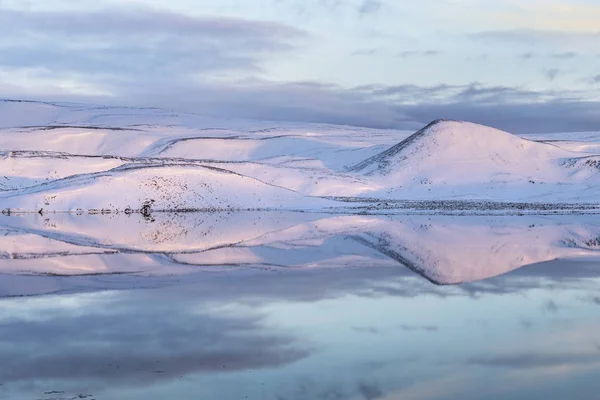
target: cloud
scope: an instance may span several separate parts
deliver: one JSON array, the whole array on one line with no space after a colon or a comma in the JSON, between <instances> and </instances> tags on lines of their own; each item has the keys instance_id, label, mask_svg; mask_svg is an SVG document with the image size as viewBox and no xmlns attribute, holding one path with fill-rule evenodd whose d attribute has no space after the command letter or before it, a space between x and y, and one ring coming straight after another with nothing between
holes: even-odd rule
<instances>
[{"instance_id":1,"label":"cloud","mask_svg":"<svg viewBox=\"0 0 600 400\"><path fill-rule=\"evenodd\" d=\"M600 74L598 75L596 75L591 78L591 81L594 83L600 83Z\"/></svg>"},{"instance_id":2,"label":"cloud","mask_svg":"<svg viewBox=\"0 0 600 400\"><path fill-rule=\"evenodd\" d=\"M121 7L114 10L92 11L54 12L1 10L0 15L0 47L4 56L0 59L0 68L19 71L31 67L59 77L84 73L87 81L96 82L113 90L122 82L134 79L144 85L159 79L163 81L193 79L194 75L201 73L217 76L228 72L261 71L263 59L272 54L291 51L296 41L306 35L303 31L279 23L232 18L202 18L144 8L140 9Z\"/></svg>"},{"instance_id":3,"label":"cloud","mask_svg":"<svg viewBox=\"0 0 600 400\"><path fill-rule=\"evenodd\" d=\"M564 59L564 60L568 59L572 59L578 57L578 53L570 51L570 52L557 53L551 54L551 57L557 59Z\"/></svg>"},{"instance_id":4,"label":"cloud","mask_svg":"<svg viewBox=\"0 0 600 400\"><path fill-rule=\"evenodd\" d=\"M518 58L524 60L529 60L533 58L534 57L534 53L530 52L526 52L518 55Z\"/></svg>"},{"instance_id":5,"label":"cloud","mask_svg":"<svg viewBox=\"0 0 600 400\"><path fill-rule=\"evenodd\" d=\"M369 94L377 98L382 98L404 102L410 99L417 103L450 103L470 101L482 104L516 103L520 104L550 100L555 98L559 95L566 95L579 96L580 93L541 91L528 90L524 88L505 86L487 86L478 82L462 85L439 84L431 86L409 85L395 85L391 86L381 85L373 85L361 86L355 89Z\"/></svg>"},{"instance_id":6,"label":"cloud","mask_svg":"<svg viewBox=\"0 0 600 400\"><path fill-rule=\"evenodd\" d=\"M576 45L580 46L584 44L589 46L594 49L600 39L600 31L596 32L582 32L572 31L550 30L518 29L509 29L507 30L499 30L485 31L469 34L468 36L475 40L502 42L534 45L545 44L555 44Z\"/></svg>"},{"instance_id":7,"label":"cloud","mask_svg":"<svg viewBox=\"0 0 600 400\"><path fill-rule=\"evenodd\" d=\"M440 54L440 52L435 50L425 50L423 51L405 51L398 53L398 57L404 58L417 57L429 57L436 56Z\"/></svg>"},{"instance_id":8,"label":"cloud","mask_svg":"<svg viewBox=\"0 0 600 400\"><path fill-rule=\"evenodd\" d=\"M600 128L600 117L593 114L600 106L600 102L557 98L553 100L549 100L525 102L504 102L481 104L469 101L459 101L440 103L429 103L414 105L406 105L397 108L406 116L417 121L431 120L433 116L470 121L484 124L515 133L567 132L580 131L594 131ZM525 94L524 98L536 96Z\"/></svg>"},{"instance_id":9,"label":"cloud","mask_svg":"<svg viewBox=\"0 0 600 400\"><path fill-rule=\"evenodd\" d=\"M0 61L0 86L4 96L27 97L46 100L90 101L115 105L155 106L183 111L198 112L219 116L330 123L385 128L416 129L434 119L442 117L467 120L491 125L517 133L563 130L597 130L600 118L593 110L596 103L584 99L581 93L564 92L560 93L534 91L516 87L485 85L475 82L462 85L368 85L360 87L347 87L321 82L272 82L262 78L265 63L270 57L292 54L297 45L309 33L279 23L227 18L201 18L144 9L121 8L94 12L28 12L4 10L0 15L0 45L3 55ZM400 53L401 57L431 57L440 53L435 50L411 50ZM554 79L558 73L549 71L548 79ZM376 48L355 52L369 54ZM327 2L328 7L337 7L336 2Z\"/></svg>"},{"instance_id":10,"label":"cloud","mask_svg":"<svg viewBox=\"0 0 600 400\"><path fill-rule=\"evenodd\" d=\"M478 55L469 56L467 59L467 60L472 61L485 61L489 60L490 56L489 54L480 54Z\"/></svg>"},{"instance_id":11,"label":"cloud","mask_svg":"<svg viewBox=\"0 0 600 400\"><path fill-rule=\"evenodd\" d=\"M564 52L562 53L552 53L548 54L548 57L553 59L560 60L566 60L575 58L579 56L579 54L575 52ZM541 56L540 55L532 52L526 52L518 55L517 58L521 59L522 60L529 60L533 58L537 58Z\"/></svg>"},{"instance_id":12,"label":"cloud","mask_svg":"<svg viewBox=\"0 0 600 400\"><path fill-rule=\"evenodd\" d=\"M552 313L556 313L559 311L559 307L558 306L553 300L550 300L543 305L543 310Z\"/></svg>"},{"instance_id":13,"label":"cloud","mask_svg":"<svg viewBox=\"0 0 600 400\"><path fill-rule=\"evenodd\" d=\"M104 103L115 105L150 106L221 116L311 122L321 122L384 128L415 129L439 117L465 119L520 133L562 130L597 129L600 116L590 111L596 104L586 99L583 93L566 92L560 93L535 91L520 87L486 85L476 82L454 85L442 83L429 85L368 85L360 87L345 87L320 81L276 82L267 80L266 67L271 59L283 56L294 57L310 35L306 31L279 23L238 18L197 17L150 9L123 7L96 11L64 11L58 12L3 10L0 14L0 89L5 97ZM382 2L331 0L315 1L310 5L333 10L342 7L353 14L360 7L373 13L381 7ZM532 31L482 32L475 37L521 39L520 35L531 36ZM440 51L417 49L400 52L398 57L435 57ZM354 56L376 55L378 47L355 50ZM550 70L546 73L549 81L554 80L559 72ZM534 57L534 53L522 53L523 60ZM547 33L533 33L539 36L552 36Z\"/></svg>"},{"instance_id":14,"label":"cloud","mask_svg":"<svg viewBox=\"0 0 600 400\"><path fill-rule=\"evenodd\" d=\"M527 29L564 31L565 32L597 32L599 27L598 22L600 18L600 4L595 0L529 0L525 2L500 2L499 6L505 9L499 12L497 9L491 8L489 13L491 17L489 22L499 26L512 26Z\"/></svg>"},{"instance_id":15,"label":"cloud","mask_svg":"<svg viewBox=\"0 0 600 400\"><path fill-rule=\"evenodd\" d=\"M261 80L252 80L236 82L218 82L161 81L157 79L153 84L133 80L121 82L116 97L95 97L94 102L118 105L153 106L190 112L198 112L219 117L251 118L268 120L328 123L379 128L390 128L416 130L432 120L439 118L465 120L496 127L514 133L592 131L600 129L600 116L597 112L600 102L586 99L584 93L573 91L537 91L505 86L486 86L479 83L464 85L441 84L433 86L407 85L369 85L352 88L344 88L337 85L313 82L277 83ZM55 91L35 98L52 101L87 101L85 96L76 95L60 95Z\"/></svg>"},{"instance_id":16,"label":"cloud","mask_svg":"<svg viewBox=\"0 0 600 400\"><path fill-rule=\"evenodd\" d=\"M362 2L359 7L358 10L359 14L363 15L367 15L374 14L380 11L383 6L383 2L380 0L362 0Z\"/></svg>"},{"instance_id":17,"label":"cloud","mask_svg":"<svg viewBox=\"0 0 600 400\"><path fill-rule=\"evenodd\" d=\"M353 16L357 14L361 17L378 14L385 4L382 0L272 0L276 3L283 3L291 6L298 15L312 18L321 15L325 11L327 14L336 13L336 17L340 17L340 13L348 13Z\"/></svg>"},{"instance_id":18,"label":"cloud","mask_svg":"<svg viewBox=\"0 0 600 400\"><path fill-rule=\"evenodd\" d=\"M377 54L379 51L379 49L375 48L369 48L365 49L360 49L355 51L351 53L354 56L369 56Z\"/></svg>"},{"instance_id":19,"label":"cloud","mask_svg":"<svg viewBox=\"0 0 600 400\"><path fill-rule=\"evenodd\" d=\"M299 30L276 23L247 20L236 18L201 18L165 11L157 11L147 8L126 8L122 7L114 10L94 11L86 12L82 11L62 12L25 11L3 10L1 18L3 30L18 29L25 33L43 32L69 35L75 33L83 37L111 36L122 39L124 35L144 38L150 35L174 34L182 38L190 35L195 37L206 36L224 38L231 37L253 39L257 38L264 39L274 34L288 37L300 34Z\"/></svg>"},{"instance_id":20,"label":"cloud","mask_svg":"<svg viewBox=\"0 0 600 400\"><path fill-rule=\"evenodd\" d=\"M543 71L547 79L552 83L561 72L561 70L557 68L549 68L551 69L546 69Z\"/></svg>"}]
</instances>

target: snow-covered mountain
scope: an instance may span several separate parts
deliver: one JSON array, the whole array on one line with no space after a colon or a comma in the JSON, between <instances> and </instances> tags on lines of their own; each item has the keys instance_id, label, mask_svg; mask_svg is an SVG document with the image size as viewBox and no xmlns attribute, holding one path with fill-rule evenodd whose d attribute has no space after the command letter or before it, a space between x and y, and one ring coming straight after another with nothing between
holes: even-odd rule
<instances>
[{"instance_id":1,"label":"snow-covered mountain","mask_svg":"<svg viewBox=\"0 0 600 400\"><path fill-rule=\"evenodd\" d=\"M193 114L179 114L161 110L94 106L80 104L0 101L0 209L6 213L39 211L118 212L122 211L266 209L341 212L364 212L406 210L412 208L406 201L431 201L430 205L420 204L419 210L440 208L440 201L445 202L444 210L453 209L452 201L471 202L474 209L486 208L485 204L520 203L515 209L560 209L564 203L585 204L586 210L600 205L600 156L593 153L595 137L600 144L600 134L586 133L584 145L578 134L551 135L549 141L539 136L532 140L472 123L441 120L433 122L415 133L317 124L306 124L212 118Z\"/></svg>"}]
</instances>

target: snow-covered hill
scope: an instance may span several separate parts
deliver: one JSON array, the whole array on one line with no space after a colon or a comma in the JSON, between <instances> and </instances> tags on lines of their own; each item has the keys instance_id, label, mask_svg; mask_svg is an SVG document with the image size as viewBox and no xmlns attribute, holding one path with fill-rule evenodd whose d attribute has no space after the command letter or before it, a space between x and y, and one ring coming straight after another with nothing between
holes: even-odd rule
<instances>
[{"instance_id":1,"label":"snow-covered hill","mask_svg":"<svg viewBox=\"0 0 600 400\"><path fill-rule=\"evenodd\" d=\"M431 172L436 173L447 172L447 177L434 177L440 182L444 182L444 178L459 182L472 182L496 173L517 173L540 171L546 174L549 162L559 158L570 157L572 153L549 144L535 142L495 129L471 123L456 121L436 120L393 147L362 162L350 169L366 174L386 176L409 172L415 174Z\"/></svg>"},{"instance_id":2,"label":"snow-covered hill","mask_svg":"<svg viewBox=\"0 0 600 400\"><path fill-rule=\"evenodd\" d=\"M334 205L332 201L324 199L300 195L288 189L270 185L251 178L213 167L201 165L152 165L128 164L105 172L81 174L16 191L8 192L2 200L5 207L13 212L35 210L41 213L45 211L116 212L120 211L129 212L142 211L148 214L151 210L160 211L195 211L293 209L295 210L316 209Z\"/></svg>"},{"instance_id":3,"label":"snow-covered hill","mask_svg":"<svg viewBox=\"0 0 600 400\"><path fill-rule=\"evenodd\" d=\"M0 101L0 207L5 213L19 211L50 212L54 211L105 212L188 209L275 209L347 212L381 211L406 210L408 200L447 201L445 209L452 208L450 200L473 201L473 209L494 202L522 203L519 209L537 208L542 202L545 210L553 209L552 204L585 203L588 210L600 204L600 156L592 152L600 141L600 134L591 133L554 135L546 141L538 135L532 140L472 123L453 121L435 121L416 133L315 124L306 124L212 118L193 114L179 114L161 110L94 106L80 104ZM440 204L431 202L433 212Z\"/></svg>"}]
</instances>

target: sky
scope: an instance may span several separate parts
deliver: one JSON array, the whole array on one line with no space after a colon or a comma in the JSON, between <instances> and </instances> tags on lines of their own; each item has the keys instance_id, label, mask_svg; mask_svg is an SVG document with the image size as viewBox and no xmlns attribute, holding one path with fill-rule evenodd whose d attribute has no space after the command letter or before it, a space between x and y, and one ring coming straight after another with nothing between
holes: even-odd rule
<instances>
[{"instance_id":1,"label":"sky","mask_svg":"<svg viewBox=\"0 0 600 400\"><path fill-rule=\"evenodd\" d=\"M600 130L600 0L238 0L0 0L0 98L83 102L116 105L152 107L229 117L333 123L382 128L415 129L438 117L467 120L521 133Z\"/></svg>"}]
</instances>

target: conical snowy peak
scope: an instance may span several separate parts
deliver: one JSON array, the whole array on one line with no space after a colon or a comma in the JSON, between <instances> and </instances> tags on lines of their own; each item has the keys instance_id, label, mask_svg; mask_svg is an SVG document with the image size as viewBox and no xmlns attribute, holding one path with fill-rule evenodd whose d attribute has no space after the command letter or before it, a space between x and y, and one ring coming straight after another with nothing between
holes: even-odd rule
<instances>
[{"instance_id":1,"label":"conical snowy peak","mask_svg":"<svg viewBox=\"0 0 600 400\"><path fill-rule=\"evenodd\" d=\"M400 168L414 168L423 165L437 165L444 168L461 163L469 163L480 166L488 166L493 164L498 166L513 165L520 165L525 169L533 163L542 162L550 158L568 157L569 152L548 144L530 141L503 131L485 126L467 122L448 120L436 120L391 148L372 157L352 167L352 171L370 175L387 175L396 171Z\"/></svg>"}]
</instances>

